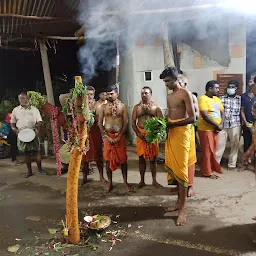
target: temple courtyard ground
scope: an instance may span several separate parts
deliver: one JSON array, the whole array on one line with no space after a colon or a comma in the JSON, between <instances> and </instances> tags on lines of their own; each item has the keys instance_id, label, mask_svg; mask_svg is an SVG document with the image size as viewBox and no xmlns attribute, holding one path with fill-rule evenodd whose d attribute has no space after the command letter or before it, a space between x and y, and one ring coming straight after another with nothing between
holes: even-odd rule
<instances>
[{"instance_id":1,"label":"temple courtyard ground","mask_svg":"<svg viewBox=\"0 0 256 256\"><path fill-rule=\"evenodd\" d=\"M187 200L187 224L184 228L175 226L177 213L165 213L164 207L173 204L177 196L167 187L166 176L163 165L158 165L158 180L165 188L159 189L151 186L151 174L147 169L146 178L147 187L126 194L122 181L121 171L117 170L113 175L115 186L114 190L109 194L105 193L105 186L100 183L97 171L90 175L90 182L84 186L79 188L79 211L81 221L86 214L103 214L112 216L112 224L105 232L97 235L92 232L88 233L89 240L84 245L58 249L54 250L48 247L53 238L57 243L60 233L52 234L47 230L60 228L60 220L65 218L65 198L66 180L67 174L57 179L54 159L49 158L43 160L43 166L50 175L44 176L38 175L34 164L34 176L28 179L23 178L26 171L25 165L12 167L9 159L0 160L0 256L14 255L6 249L15 245L19 248L15 255L31 256L38 255L101 255L125 256L186 255L198 256L223 255L256 255L256 246L253 242L256 237L256 223L251 219L256 213L256 183L253 171L238 172L228 171L223 167L224 173L218 181L203 177L198 170L196 174L195 185L196 196ZM128 179L130 184L134 187L139 183L138 163L134 148L129 147L129 170ZM116 235L116 245L111 249L110 238Z\"/></svg>"}]
</instances>

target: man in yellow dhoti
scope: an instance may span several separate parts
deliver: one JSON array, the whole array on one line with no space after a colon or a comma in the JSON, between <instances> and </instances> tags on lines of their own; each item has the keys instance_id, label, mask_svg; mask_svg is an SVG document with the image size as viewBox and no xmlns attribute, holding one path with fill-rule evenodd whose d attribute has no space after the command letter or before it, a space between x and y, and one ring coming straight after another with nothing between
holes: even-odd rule
<instances>
[{"instance_id":1,"label":"man in yellow dhoti","mask_svg":"<svg viewBox=\"0 0 256 256\"><path fill-rule=\"evenodd\" d=\"M195 113L191 96L189 92L181 87L178 81L178 73L177 69L172 67L164 70L160 76L160 79L163 79L167 88L174 91L167 96L168 118L168 135L165 148L165 163L168 176L168 184L178 184L178 199L175 205L164 209L169 212L175 211L179 211L178 217L175 225L181 226L185 225L186 221L185 203L187 195L188 183L188 167L192 165L196 162L196 156L194 150L190 152L192 131L193 127L192 125L195 121Z\"/></svg>"},{"instance_id":2,"label":"man in yellow dhoti","mask_svg":"<svg viewBox=\"0 0 256 256\"><path fill-rule=\"evenodd\" d=\"M194 183L195 167L195 163L197 162L196 153L196 140L195 127L193 124L193 128L195 128L191 130L190 143L190 150L189 155L190 153L188 168L188 191L187 196L190 197L195 195L195 193L193 187ZM181 87L189 91L190 92L187 87L188 85L188 80L184 73L180 71L182 74L179 75L178 80ZM199 110L197 98L194 94L191 94L193 104L196 117L197 120L199 116ZM172 191L177 191L178 188L174 188L176 189L172 189Z\"/></svg>"}]
</instances>

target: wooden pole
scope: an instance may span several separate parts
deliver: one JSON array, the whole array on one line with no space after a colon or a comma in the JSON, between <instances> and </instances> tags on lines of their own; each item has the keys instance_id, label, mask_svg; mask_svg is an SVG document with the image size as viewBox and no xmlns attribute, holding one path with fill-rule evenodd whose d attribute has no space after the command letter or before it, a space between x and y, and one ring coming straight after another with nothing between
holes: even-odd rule
<instances>
[{"instance_id":1,"label":"wooden pole","mask_svg":"<svg viewBox=\"0 0 256 256\"><path fill-rule=\"evenodd\" d=\"M40 51L41 55L43 69L44 75L45 84L47 96L47 100L49 104L55 105L54 97L53 92L51 77L49 65L47 50L45 43L45 41L41 40L39 42L40 47Z\"/></svg>"},{"instance_id":2,"label":"wooden pole","mask_svg":"<svg viewBox=\"0 0 256 256\"><path fill-rule=\"evenodd\" d=\"M172 57L171 59L170 45L169 42L168 27L168 23L164 23L163 26L163 45L164 61L164 67L167 68L175 65L174 64ZM169 92L168 88L166 88L166 89L166 93L168 96Z\"/></svg>"},{"instance_id":3,"label":"wooden pole","mask_svg":"<svg viewBox=\"0 0 256 256\"><path fill-rule=\"evenodd\" d=\"M64 20L64 18L60 17L55 17L39 16L29 16L17 14L9 13L0 13L0 17L11 17L24 19L37 20L57 20L61 21ZM75 21L71 18L69 19L68 20L71 21ZM66 19L65 17L65 21L67 21L67 17Z\"/></svg>"},{"instance_id":4,"label":"wooden pole","mask_svg":"<svg viewBox=\"0 0 256 256\"><path fill-rule=\"evenodd\" d=\"M83 40L86 38L83 36L79 37L75 37L61 36L45 36L45 38L50 39L61 40L65 40L69 41L67 40L75 41L79 40Z\"/></svg>"},{"instance_id":5,"label":"wooden pole","mask_svg":"<svg viewBox=\"0 0 256 256\"><path fill-rule=\"evenodd\" d=\"M164 23L163 26L163 44L164 60L164 67L167 68L175 65L174 64L172 57L171 59L171 53L169 41L168 28L168 23Z\"/></svg>"},{"instance_id":6,"label":"wooden pole","mask_svg":"<svg viewBox=\"0 0 256 256\"><path fill-rule=\"evenodd\" d=\"M116 83L117 85L119 81L120 69L120 58L119 43L119 36L118 34L116 41L116 51L117 49L116 58Z\"/></svg>"}]
</instances>

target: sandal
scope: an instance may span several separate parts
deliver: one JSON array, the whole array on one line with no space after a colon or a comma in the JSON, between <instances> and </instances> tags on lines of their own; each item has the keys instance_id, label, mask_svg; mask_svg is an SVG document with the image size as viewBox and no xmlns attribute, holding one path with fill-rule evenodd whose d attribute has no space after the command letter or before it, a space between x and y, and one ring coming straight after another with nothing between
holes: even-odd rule
<instances>
[{"instance_id":1,"label":"sandal","mask_svg":"<svg viewBox=\"0 0 256 256\"><path fill-rule=\"evenodd\" d=\"M47 173L43 170L42 169L39 173L42 175L47 175Z\"/></svg>"},{"instance_id":2,"label":"sandal","mask_svg":"<svg viewBox=\"0 0 256 256\"><path fill-rule=\"evenodd\" d=\"M94 172L93 168L89 167L88 174L89 175L93 174Z\"/></svg>"},{"instance_id":3,"label":"sandal","mask_svg":"<svg viewBox=\"0 0 256 256\"><path fill-rule=\"evenodd\" d=\"M33 173L31 172L29 172L25 174L25 178L29 178L29 177L33 176Z\"/></svg>"}]
</instances>

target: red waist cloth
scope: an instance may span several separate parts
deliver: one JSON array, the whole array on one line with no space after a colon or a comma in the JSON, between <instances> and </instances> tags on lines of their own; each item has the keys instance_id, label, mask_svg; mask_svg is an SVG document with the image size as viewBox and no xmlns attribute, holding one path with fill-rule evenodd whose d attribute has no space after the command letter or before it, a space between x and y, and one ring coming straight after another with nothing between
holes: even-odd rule
<instances>
[{"instance_id":1,"label":"red waist cloth","mask_svg":"<svg viewBox=\"0 0 256 256\"><path fill-rule=\"evenodd\" d=\"M104 156L106 161L109 161L109 166L112 171L114 171L118 168L120 164L123 164L127 162L126 142L125 136L122 136L120 140L116 143L112 145L111 143L110 145L106 138L104 138ZM118 137L119 133L115 133L115 134L108 133L107 135L111 138L114 139L117 137Z\"/></svg>"},{"instance_id":2,"label":"red waist cloth","mask_svg":"<svg viewBox=\"0 0 256 256\"><path fill-rule=\"evenodd\" d=\"M94 161L98 161L103 159L102 144L102 136L99 128L97 124L98 123L94 123L90 130L88 134L89 144L89 150L85 156L83 156L83 161L88 162Z\"/></svg>"}]
</instances>

